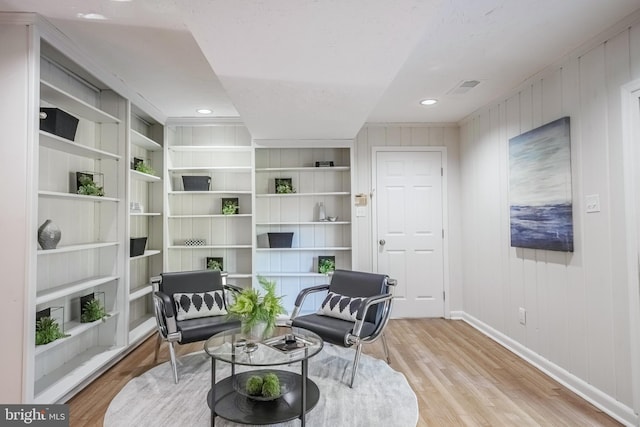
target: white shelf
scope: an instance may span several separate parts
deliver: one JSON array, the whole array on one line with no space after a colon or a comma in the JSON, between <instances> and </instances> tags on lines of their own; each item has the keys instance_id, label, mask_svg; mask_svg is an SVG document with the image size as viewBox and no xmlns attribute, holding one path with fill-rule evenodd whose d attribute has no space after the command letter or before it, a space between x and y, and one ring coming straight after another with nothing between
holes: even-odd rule
<instances>
[{"instance_id":1,"label":"white shelf","mask_svg":"<svg viewBox=\"0 0 640 427\"><path fill-rule=\"evenodd\" d=\"M86 157L84 158L118 160L122 157L116 154L83 145L44 131L39 131L39 142L40 146L77 156Z\"/></svg>"},{"instance_id":2,"label":"white shelf","mask_svg":"<svg viewBox=\"0 0 640 427\"><path fill-rule=\"evenodd\" d=\"M212 171L235 172L249 172L253 169L251 166L201 166L197 167L177 167L169 168L169 172L177 173L179 172L202 171Z\"/></svg>"},{"instance_id":3,"label":"white shelf","mask_svg":"<svg viewBox=\"0 0 640 427\"><path fill-rule=\"evenodd\" d=\"M205 218L251 218L253 214L235 214L231 215L217 214L211 214L209 215L169 215L168 218L171 219L184 219Z\"/></svg>"},{"instance_id":4,"label":"white shelf","mask_svg":"<svg viewBox=\"0 0 640 427\"><path fill-rule=\"evenodd\" d=\"M160 177L144 173L134 170L130 170L130 174L132 179L134 179L147 182L160 182L163 180Z\"/></svg>"},{"instance_id":5,"label":"white shelf","mask_svg":"<svg viewBox=\"0 0 640 427\"><path fill-rule=\"evenodd\" d=\"M190 145L188 146L173 146L169 147L169 151L178 152L213 152L218 151L241 152L250 152L252 149L252 147L246 146L196 146Z\"/></svg>"},{"instance_id":6,"label":"white shelf","mask_svg":"<svg viewBox=\"0 0 640 427\"><path fill-rule=\"evenodd\" d=\"M191 195L198 194L196 195L210 194L208 195L216 194L227 195L225 194L232 195L242 195L244 194L249 195L253 193L249 190L217 190L213 191L169 191L168 194L171 195Z\"/></svg>"},{"instance_id":7,"label":"white shelf","mask_svg":"<svg viewBox=\"0 0 640 427\"><path fill-rule=\"evenodd\" d=\"M58 339L48 344L36 346L35 353L36 356L40 355L54 348L68 340L72 339L96 327L114 317L118 315L118 312L109 312L107 318L103 320L98 320L87 323L82 323L78 321L73 321L65 323L65 334L70 335L67 337Z\"/></svg>"},{"instance_id":8,"label":"white shelf","mask_svg":"<svg viewBox=\"0 0 640 427\"><path fill-rule=\"evenodd\" d=\"M143 213L130 213L130 216L135 217L144 217L157 216L161 216L162 214L163 213L153 212L147 212Z\"/></svg>"},{"instance_id":9,"label":"white shelf","mask_svg":"<svg viewBox=\"0 0 640 427\"><path fill-rule=\"evenodd\" d=\"M143 254L138 256L132 257L129 258L130 262L132 260L137 260L143 258L149 257L155 255L159 254L162 252L159 250L145 250Z\"/></svg>"},{"instance_id":10,"label":"white shelf","mask_svg":"<svg viewBox=\"0 0 640 427\"><path fill-rule=\"evenodd\" d=\"M300 222L257 222L255 226L290 226L288 225L297 226L314 226L337 225L348 225L352 223L349 221L302 221Z\"/></svg>"},{"instance_id":11,"label":"white shelf","mask_svg":"<svg viewBox=\"0 0 640 427\"><path fill-rule=\"evenodd\" d=\"M261 272L256 274L258 275L266 277L328 277L328 275L323 273L303 272Z\"/></svg>"},{"instance_id":12,"label":"white shelf","mask_svg":"<svg viewBox=\"0 0 640 427\"><path fill-rule=\"evenodd\" d=\"M40 81L40 95L42 99L74 115L77 115L94 122L101 123L120 123L119 119L99 109L45 81Z\"/></svg>"},{"instance_id":13,"label":"white shelf","mask_svg":"<svg viewBox=\"0 0 640 427\"><path fill-rule=\"evenodd\" d=\"M176 245L168 246L169 249L251 249L253 245L245 245L237 244L235 245L208 245L196 246Z\"/></svg>"},{"instance_id":14,"label":"white shelf","mask_svg":"<svg viewBox=\"0 0 640 427\"><path fill-rule=\"evenodd\" d=\"M257 251L349 251L353 248L349 247L295 247L291 248L256 248Z\"/></svg>"},{"instance_id":15,"label":"white shelf","mask_svg":"<svg viewBox=\"0 0 640 427\"><path fill-rule=\"evenodd\" d=\"M265 168L256 168L256 173L280 172L288 171L301 172L337 172L350 171L350 167L346 166L336 166L332 167L287 167Z\"/></svg>"},{"instance_id":16,"label":"white shelf","mask_svg":"<svg viewBox=\"0 0 640 427\"><path fill-rule=\"evenodd\" d=\"M119 276L100 276L69 283L44 290L37 293L36 300L36 305L43 304L84 290L93 288L110 282L114 282L118 280Z\"/></svg>"},{"instance_id":17,"label":"white shelf","mask_svg":"<svg viewBox=\"0 0 640 427\"><path fill-rule=\"evenodd\" d=\"M156 142L142 134L132 129L131 128L130 135L131 139L131 143L135 145L148 151L160 151L164 148L160 144Z\"/></svg>"},{"instance_id":18,"label":"white shelf","mask_svg":"<svg viewBox=\"0 0 640 427\"><path fill-rule=\"evenodd\" d=\"M231 279L237 279L252 278L252 274L250 273L229 273L228 278Z\"/></svg>"},{"instance_id":19,"label":"white shelf","mask_svg":"<svg viewBox=\"0 0 640 427\"><path fill-rule=\"evenodd\" d=\"M50 404L58 401L74 389L100 370L112 360L124 352L125 347L112 347L104 346L102 347L92 347L86 351L77 355L59 368L47 374L35 383L35 390L36 392L33 403L40 404Z\"/></svg>"},{"instance_id":20,"label":"white shelf","mask_svg":"<svg viewBox=\"0 0 640 427\"><path fill-rule=\"evenodd\" d=\"M284 197L298 197L321 196L348 196L352 193L348 192L314 192L312 193L295 193L277 194L273 193L263 194L256 194L256 198Z\"/></svg>"},{"instance_id":21,"label":"white shelf","mask_svg":"<svg viewBox=\"0 0 640 427\"><path fill-rule=\"evenodd\" d=\"M130 325L129 340L130 345L143 339L149 336L156 328L156 321L154 315L148 315L137 320Z\"/></svg>"},{"instance_id":22,"label":"white shelf","mask_svg":"<svg viewBox=\"0 0 640 427\"><path fill-rule=\"evenodd\" d=\"M108 197L95 196L83 195L72 193L68 193L48 191L39 191L38 195L42 197L57 198L66 199L70 199L78 201L104 202L120 202L120 199L116 198Z\"/></svg>"},{"instance_id":23,"label":"white shelf","mask_svg":"<svg viewBox=\"0 0 640 427\"><path fill-rule=\"evenodd\" d=\"M92 249L96 249L119 245L119 242L95 242L97 243L92 243L72 245L64 246L53 249L46 250L38 249L37 252L38 255L44 255L64 253L71 252L88 250Z\"/></svg>"},{"instance_id":24,"label":"white shelf","mask_svg":"<svg viewBox=\"0 0 640 427\"><path fill-rule=\"evenodd\" d=\"M133 301L143 297L153 292L153 285L148 284L141 287L135 289L130 291L129 297L129 301Z\"/></svg>"}]
</instances>

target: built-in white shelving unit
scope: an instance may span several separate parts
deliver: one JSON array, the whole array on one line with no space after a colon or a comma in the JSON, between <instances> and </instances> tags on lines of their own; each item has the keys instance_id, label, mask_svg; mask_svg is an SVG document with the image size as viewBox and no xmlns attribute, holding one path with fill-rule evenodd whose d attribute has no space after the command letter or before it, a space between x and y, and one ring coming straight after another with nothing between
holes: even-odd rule
<instances>
[{"instance_id":1,"label":"built-in white shelving unit","mask_svg":"<svg viewBox=\"0 0 640 427\"><path fill-rule=\"evenodd\" d=\"M134 256L129 250L128 287L128 309L127 313L128 339L131 344L149 336L155 329L155 325L151 278L160 275L164 270L162 251L164 244L163 222L164 208L164 126L132 104L129 137L129 183L128 202L129 216L129 238L147 238L145 251L141 254ZM140 161L152 168L154 173L146 173L135 170L135 165Z\"/></svg>"},{"instance_id":2,"label":"built-in white shelving unit","mask_svg":"<svg viewBox=\"0 0 640 427\"><path fill-rule=\"evenodd\" d=\"M28 400L37 403L52 403L62 400L116 356L125 350L127 343L121 314L124 308L126 210L122 201L126 199L125 170L127 101L96 79L84 73L81 79L72 72L80 68L46 42L42 42L40 69L40 106L60 109L80 120L73 140L41 130L36 134L38 139L37 198L38 225L49 219L60 228L62 237L56 249L37 249L35 253L36 273L33 313L44 315L48 310L67 336L46 344L35 346L26 359L31 378L26 386ZM80 323L80 298L93 293L104 304L109 316L96 322ZM104 187L104 197L77 194L76 172L88 173L103 179L97 183Z\"/></svg>"},{"instance_id":3,"label":"built-in white shelving unit","mask_svg":"<svg viewBox=\"0 0 640 427\"><path fill-rule=\"evenodd\" d=\"M251 286L253 271L252 253L253 249L253 152L250 135L242 124L220 124L210 123L175 124L167 127L167 140L168 210L166 218L168 232L165 258L168 271L186 271L206 268L208 257L222 262L223 269L229 273L229 277L234 284L245 287ZM202 191L185 190L182 176L205 176L211 179L209 188ZM222 211L223 199L238 199L238 213L225 215ZM193 239L201 241L197 245L187 244Z\"/></svg>"},{"instance_id":4,"label":"built-in white shelving unit","mask_svg":"<svg viewBox=\"0 0 640 427\"><path fill-rule=\"evenodd\" d=\"M329 141L316 145L327 148L308 148L304 143L270 141L267 145L257 141L255 145L255 233L256 237L255 266L256 275L260 275L276 281L286 307L290 311L293 307L295 298L300 290L310 286L327 282L327 275L318 272L318 257L334 257L337 268L350 269L352 265L351 222L351 153L350 144L346 142L336 143ZM264 243L269 240L263 235L276 232L294 233L291 247L270 247ZM276 193L275 179L291 179L295 193L280 194ZM312 295L307 306L317 308L324 295ZM337 217L336 221L320 220L320 203L324 206L326 216ZM316 167L316 162L333 162L333 166Z\"/></svg>"}]
</instances>

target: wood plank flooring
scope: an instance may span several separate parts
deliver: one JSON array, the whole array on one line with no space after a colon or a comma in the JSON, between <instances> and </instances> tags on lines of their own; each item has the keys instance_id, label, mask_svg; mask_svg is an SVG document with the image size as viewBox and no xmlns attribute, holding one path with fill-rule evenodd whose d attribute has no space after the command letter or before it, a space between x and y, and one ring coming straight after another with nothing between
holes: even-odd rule
<instances>
[{"instance_id":1,"label":"wood plank flooring","mask_svg":"<svg viewBox=\"0 0 640 427\"><path fill-rule=\"evenodd\" d=\"M616 426L620 424L538 370L463 322L440 319L404 319L390 321L387 330L387 338L391 349L392 367L405 375L417 395L419 404L419 426ZM153 361L155 335L69 401L71 426L102 426L104 415L111 400L130 379L141 374L155 365ZM382 359L383 352L381 342L365 345L365 353ZM202 342L178 347L178 354L185 354L202 349ZM163 344L159 360L160 364L168 360L167 344Z\"/></svg>"}]
</instances>

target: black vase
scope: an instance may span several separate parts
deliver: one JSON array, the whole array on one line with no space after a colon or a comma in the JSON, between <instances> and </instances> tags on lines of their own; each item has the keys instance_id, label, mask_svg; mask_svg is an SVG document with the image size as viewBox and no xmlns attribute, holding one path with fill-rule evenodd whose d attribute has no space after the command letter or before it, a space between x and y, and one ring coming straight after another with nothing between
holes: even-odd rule
<instances>
[{"instance_id":1,"label":"black vase","mask_svg":"<svg viewBox=\"0 0 640 427\"><path fill-rule=\"evenodd\" d=\"M38 229L38 243L40 244L41 248L45 250L50 249L55 249L61 238L61 232L59 228L48 218Z\"/></svg>"}]
</instances>

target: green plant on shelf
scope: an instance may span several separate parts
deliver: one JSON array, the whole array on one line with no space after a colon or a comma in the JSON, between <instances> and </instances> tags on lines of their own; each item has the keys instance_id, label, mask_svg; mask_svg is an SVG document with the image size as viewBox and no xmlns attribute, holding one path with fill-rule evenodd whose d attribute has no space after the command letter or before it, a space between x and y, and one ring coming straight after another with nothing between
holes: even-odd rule
<instances>
[{"instance_id":1,"label":"green plant on shelf","mask_svg":"<svg viewBox=\"0 0 640 427\"><path fill-rule=\"evenodd\" d=\"M69 335L63 333L60 329L60 327L56 321L52 318L48 316L44 316L36 321L35 340L36 345L42 345L47 344L56 340L60 338L68 337Z\"/></svg>"},{"instance_id":2,"label":"green plant on shelf","mask_svg":"<svg viewBox=\"0 0 640 427\"><path fill-rule=\"evenodd\" d=\"M319 269L319 273L326 274L330 272L335 271L335 261L332 259L324 259L320 261Z\"/></svg>"},{"instance_id":3,"label":"green plant on shelf","mask_svg":"<svg viewBox=\"0 0 640 427\"><path fill-rule=\"evenodd\" d=\"M278 377L275 373L269 372L262 377L259 375L253 375L249 377L246 383L246 391L251 396L260 396L270 398L274 398L280 396L281 392L280 382Z\"/></svg>"},{"instance_id":4,"label":"green plant on shelf","mask_svg":"<svg viewBox=\"0 0 640 427\"><path fill-rule=\"evenodd\" d=\"M226 201L222 209L222 213L225 215L231 215L236 214L236 213L238 209L238 204L232 201Z\"/></svg>"},{"instance_id":5,"label":"green plant on shelf","mask_svg":"<svg viewBox=\"0 0 640 427\"><path fill-rule=\"evenodd\" d=\"M109 317L109 315L98 299L93 298L85 303L83 307L83 311L81 317L81 323L89 323L98 320L103 320L107 317Z\"/></svg>"},{"instance_id":6,"label":"green plant on shelf","mask_svg":"<svg viewBox=\"0 0 640 427\"><path fill-rule=\"evenodd\" d=\"M149 165L145 162L144 161L140 161L135 165L135 169L136 171L150 175L155 175L155 170Z\"/></svg>"},{"instance_id":7,"label":"green plant on shelf","mask_svg":"<svg viewBox=\"0 0 640 427\"><path fill-rule=\"evenodd\" d=\"M218 260L212 259L210 259L207 264L207 269L217 271L222 271L222 262L221 264Z\"/></svg>"},{"instance_id":8,"label":"green plant on shelf","mask_svg":"<svg viewBox=\"0 0 640 427\"><path fill-rule=\"evenodd\" d=\"M77 191L77 194L83 195L98 196L104 196L104 190L102 186L98 186L92 178L88 176L83 176L79 178L80 182L80 186Z\"/></svg>"},{"instance_id":9,"label":"green plant on shelf","mask_svg":"<svg viewBox=\"0 0 640 427\"><path fill-rule=\"evenodd\" d=\"M276 185L276 193L279 194L289 194L294 193L297 191L295 189L290 183L286 182L281 182Z\"/></svg>"}]
</instances>

